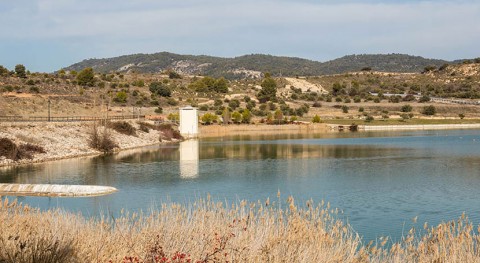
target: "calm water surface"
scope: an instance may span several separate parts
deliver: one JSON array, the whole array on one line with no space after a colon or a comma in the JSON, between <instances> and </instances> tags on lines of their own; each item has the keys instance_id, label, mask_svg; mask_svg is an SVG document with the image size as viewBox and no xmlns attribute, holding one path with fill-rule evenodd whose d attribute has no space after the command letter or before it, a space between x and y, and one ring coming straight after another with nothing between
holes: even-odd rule
<instances>
[{"instance_id":1,"label":"calm water surface","mask_svg":"<svg viewBox=\"0 0 480 263\"><path fill-rule=\"evenodd\" d=\"M387 235L397 239L413 225L411 219L418 216L418 223L438 224L442 221L457 219L464 211L476 225L480 223L480 130L463 130L459 131L436 131L369 133L347 133L310 136L296 136L236 137L183 142L179 144L123 152L109 156L59 161L36 165L0 169L0 183L41 183L110 185L118 188L119 192L108 196L89 198L42 198L20 197L20 201L45 209L57 207L91 216L106 213L116 216L122 208L147 211L163 201L188 202L198 197L204 197L209 193L216 199L233 201L246 199L252 201L270 199L275 201L279 190L284 200L291 194L299 202L311 199L317 202L324 200L343 211L343 216L366 241Z\"/></svg>"}]
</instances>

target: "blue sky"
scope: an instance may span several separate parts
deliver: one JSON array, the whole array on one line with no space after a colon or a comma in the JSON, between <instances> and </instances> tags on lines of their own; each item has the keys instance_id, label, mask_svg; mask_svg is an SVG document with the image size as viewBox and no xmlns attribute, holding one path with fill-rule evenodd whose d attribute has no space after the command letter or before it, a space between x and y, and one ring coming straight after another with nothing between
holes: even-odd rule
<instances>
[{"instance_id":1,"label":"blue sky","mask_svg":"<svg viewBox=\"0 0 480 263\"><path fill-rule=\"evenodd\" d=\"M449 60L480 57L480 0L420 1L373 0L367 1L328 0L324 1L304 0L244 0L240 1L222 0L140 0L130 1L108 0L0 0L0 64L12 69L17 64L23 64L32 71L50 72L87 58L103 58L135 53L153 53L163 51L185 54L200 54L229 57L255 53L300 57L320 61L325 61L350 54L381 53L402 53Z\"/></svg>"}]
</instances>

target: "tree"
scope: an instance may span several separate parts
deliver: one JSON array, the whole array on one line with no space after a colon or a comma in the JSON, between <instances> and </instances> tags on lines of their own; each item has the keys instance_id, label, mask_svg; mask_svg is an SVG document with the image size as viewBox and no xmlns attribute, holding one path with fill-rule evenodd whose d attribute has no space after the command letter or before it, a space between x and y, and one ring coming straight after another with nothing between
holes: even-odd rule
<instances>
[{"instance_id":1,"label":"tree","mask_svg":"<svg viewBox=\"0 0 480 263\"><path fill-rule=\"evenodd\" d=\"M25 78L27 77L26 74L26 70L25 66L21 64L17 64L15 67L15 72L17 76L21 78Z\"/></svg>"},{"instance_id":2,"label":"tree","mask_svg":"<svg viewBox=\"0 0 480 263\"><path fill-rule=\"evenodd\" d=\"M78 84L82 86L88 86L93 87L95 83L94 74L94 72L92 68L85 68L77 74L76 79Z\"/></svg>"},{"instance_id":3,"label":"tree","mask_svg":"<svg viewBox=\"0 0 480 263\"><path fill-rule=\"evenodd\" d=\"M230 112L228 108L225 108L222 113L223 122L224 124L228 124L231 120L231 116Z\"/></svg>"},{"instance_id":4,"label":"tree","mask_svg":"<svg viewBox=\"0 0 480 263\"><path fill-rule=\"evenodd\" d=\"M240 101L236 99L234 99L230 101L228 105L230 108L235 109L239 107L240 105Z\"/></svg>"},{"instance_id":5,"label":"tree","mask_svg":"<svg viewBox=\"0 0 480 263\"><path fill-rule=\"evenodd\" d=\"M149 86L149 90L154 94L156 94L163 97L171 97L171 90L165 84L158 82L152 82Z\"/></svg>"},{"instance_id":6,"label":"tree","mask_svg":"<svg viewBox=\"0 0 480 263\"><path fill-rule=\"evenodd\" d=\"M238 124L241 123L242 118L242 114L237 111L234 111L231 115L233 122Z\"/></svg>"},{"instance_id":7,"label":"tree","mask_svg":"<svg viewBox=\"0 0 480 263\"><path fill-rule=\"evenodd\" d=\"M466 116L462 113L458 114L458 115L460 119L464 119L465 117Z\"/></svg>"},{"instance_id":8,"label":"tree","mask_svg":"<svg viewBox=\"0 0 480 263\"><path fill-rule=\"evenodd\" d=\"M125 103L127 100L127 93L123 91L119 91L121 92L117 92L116 97L114 99L115 102L121 103Z\"/></svg>"},{"instance_id":9,"label":"tree","mask_svg":"<svg viewBox=\"0 0 480 263\"><path fill-rule=\"evenodd\" d=\"M227 80L226 80L222 77L216 80L215 81L213 85L213 90L218 93L227 93L228 91L228 84Z\"/></svg>"},{"instance_id":10,"label":"tree","mask_svg":"<svg viewBox=\"0 0 480 263\"><path fill-rule=\"evenodd\" d=\"M277 85L276 81L272 78L271 77L267 77L262 81L261 85L262 89L260 91L257 95L257 97L260 102L260 103L264 103L268 101L272 101L276 100Z\"/></svg>"},{"instance_id":11,"label":"tree","mask_svg":"<svg viewBox=\"0 0 480 263\"><path fill-rule=\"evenodd\" d=\"M173 122L178 122L179 120L179 114L177 113L170 113L167 117L167 119Z\"/></svg>"},{"instance_id":12,"label":"tree","mask_svg":"<svg viewBox=\"0 0 480 263\"><path fill-rule=\"evenodd\" d=\"M180 79L182 78L180 74L172 70L170 70L169 72L168 70L168 75L170 79Z\"/></svg>"},{"instance_id":13,"label":"tree","mask_svg":"<svg viewBox=\"0 0 480 263\"><path fill-rule=\"evenodd\" d=\"M0 76L7 76L9 74L9 70L3 66L1 64L0 67Z\"/></svg>"},{"instance_id":14,"label":"tree","mask_svg":"<svg viewBox=\"0 0 480 263\"><path fill-rule=\"evenodd\" d=\"M252 116L251 112L247 109L245 109L242 114L242 122L248 124L250 123Z\"/></svg>"},{"instance_id":15,"label":"tree","mask_svg":"<svg viewBox=\"0 0 480 263\"><path fill-rule=\"evenodd\" d=\"M430 115L428 116L434 115L436 114L436 110L435 106L431 105L427 106L425 106L422 113L425 115Z\"/></svg>"},{"instance_id":16,"label":"tree","mask_svg":"<svg viewBox=\"0 0 480 263\"><path fill-rule=\"evenodd\" d=\"M321 119L320 116L316 115L312 118L312 123L321 123Z\"/></svg>"},{"instance_id":17,"label":"tree","mask_svg":"<svg viewBox=\"0 0 480 263\"><path fill-rule=\"evenodd\" d=\"M205 113L201 118L201 120L204 124L209 125L217 121L218 117L217 115L210 113Z\"/></svg>"},{"instance_id":18,"label":"tree","mask_svg":"<svg viewBox=\"0 0 480 263\"><path fill-rule=\"evenodd\" d=\"M282 123L284 117L283 112L279 109L277 109L274 114L274 117L275 123L280 124Z\"/></svg>"}]
</instances>

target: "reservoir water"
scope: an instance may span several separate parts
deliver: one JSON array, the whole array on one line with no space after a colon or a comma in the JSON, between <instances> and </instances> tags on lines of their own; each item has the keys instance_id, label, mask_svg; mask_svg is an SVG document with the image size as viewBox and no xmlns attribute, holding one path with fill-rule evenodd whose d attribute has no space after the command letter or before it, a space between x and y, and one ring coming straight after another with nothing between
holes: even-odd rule
<instances>
[{"instance_id":1,"label":"reservoir water","mask_svg":"<svg viewBox=\"0 0 480 263\"><path fill-rule=\"evenodd\" d=\"M114 217L123 209L131 211L148 211L164 201L186 203L208 194L219 200L277 200L278 190L283 201L290 195L296 199L296 203L312 199L316 202L323 200L344 212L341 216L367 241L382 236L389 236L397 241L412 225L412 218L417 217L420 225L427 221L430 225L459 218L464 211L475 225L480 224L480 130L446 130L448 131L367 132L306 135L274 136L243 136L185 142L122 152L114 155L66 160L26 166L0 169L0 183L13 183L92 184L114 186L120 191L108 196L85 198L52 198L18 197L19 201L43 209L60 208L93 217L105 212Z\"/></svg>"}]
</instances>

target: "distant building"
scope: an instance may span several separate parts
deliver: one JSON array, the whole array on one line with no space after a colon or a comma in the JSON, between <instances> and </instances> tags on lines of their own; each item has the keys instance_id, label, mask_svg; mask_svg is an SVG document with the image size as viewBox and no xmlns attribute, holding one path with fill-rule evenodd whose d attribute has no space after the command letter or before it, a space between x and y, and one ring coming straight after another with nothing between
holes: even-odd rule
<instances>
[{"instance_id":1,"label":"distant building","mask_svg":"<svg viewBox=\"0 0 480 263\"><path fill-rule=\"evenodd\" d=\"M198 115L197 108L194 108L190 106L180 108L180 112L179 115L180 121L179 130L182 136L186 138L186 139L190 138L194 138L198 137Z\"/></svg>"}]
</instances>

